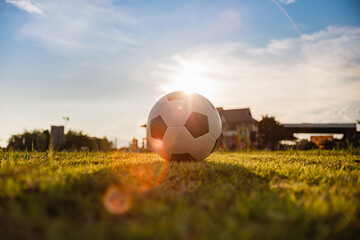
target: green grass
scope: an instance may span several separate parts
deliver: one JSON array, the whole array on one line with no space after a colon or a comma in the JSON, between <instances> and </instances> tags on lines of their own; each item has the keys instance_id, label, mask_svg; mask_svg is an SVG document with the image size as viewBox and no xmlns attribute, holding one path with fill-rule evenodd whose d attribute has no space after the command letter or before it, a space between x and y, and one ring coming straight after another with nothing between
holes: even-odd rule
<instances>
[{"instance_id":1,"label":"green grass","mask_svg":"<svg viewBox=\"0 0 360 240\"><path fill-rule=\"evenodd\" d=\"M46 153L9 152L0 154L0 239L212 239L355 239L360 237L360 157L353 152L347 151L290 151L278 152L214 153L204 162L167 163L154 154L96 153L57 153L52 156ZM104 202L109 203L121 214L110 214L104 206Z\"/></svg>"}]
</instances>

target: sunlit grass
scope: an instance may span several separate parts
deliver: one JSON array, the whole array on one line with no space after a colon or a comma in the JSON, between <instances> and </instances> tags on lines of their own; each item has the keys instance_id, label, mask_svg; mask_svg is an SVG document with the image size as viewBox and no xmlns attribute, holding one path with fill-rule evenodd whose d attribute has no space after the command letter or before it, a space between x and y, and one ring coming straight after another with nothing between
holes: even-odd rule
<instances>
[{"instance_id":1,"label":"sunlit grass","mask_svg":"<svg viewBox=\"0 0 360 240\"><path fill-rule=\"evenodd\" d=\"M205 162L181 163L172 163L168 164L155 154L93 153L54 153L18 152L0 153L0 239L127 239L131 238L170 239L256 239L283 238L307 239L311 238L324 239L332 238L355 239L360 232L360 157L349 151L313 151L307 152L289 151L278 152L214 153Z\"/></svg>"}]
</instances>

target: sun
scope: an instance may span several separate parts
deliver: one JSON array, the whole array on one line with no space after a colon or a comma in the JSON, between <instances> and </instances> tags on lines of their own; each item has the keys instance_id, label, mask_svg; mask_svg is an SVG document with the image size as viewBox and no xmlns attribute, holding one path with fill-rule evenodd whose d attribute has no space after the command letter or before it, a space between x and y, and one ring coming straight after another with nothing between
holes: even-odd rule
<instances>
[{"instance_id":1,"label":"sun","mask_svg":"<svg viewBox=\"0 0 360 240\"><path fill-rule=\"evenodd\" d=\"M217 81L208 76L208 69L199 63L189 62L182 62L182 64L176 69L167 75L168 82L162 86L161 85L162 90L168 93L175 91L183 91L189 94L194 93L198 93L210 99L214 99L216 95L217 87Z\"/></svg>"},{"instance_id":2,"label":"sun","mask_svg":"<svg viewBox=\"0 0 360 240\"><path fill-rule=\"evenodd\" d=\"M194 93L199 93L205 96L209 97L215 93L215 89L214 84L212 80L201 76L195 76L191 74L181 74L173 76L173 77L168 84L164 85L162 89L167 92L178 91L183 91L189 94Z\"/></svg>"}]
</instances>

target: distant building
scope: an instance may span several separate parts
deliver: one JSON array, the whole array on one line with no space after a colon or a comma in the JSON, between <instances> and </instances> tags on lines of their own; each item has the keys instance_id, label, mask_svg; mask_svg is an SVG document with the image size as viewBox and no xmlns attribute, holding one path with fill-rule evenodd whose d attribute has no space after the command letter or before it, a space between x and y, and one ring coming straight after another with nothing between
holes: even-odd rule
<instances>
[{"instance_id":1,"label":"distant building","mask_svg":"<svg viewBox=\"0 0 360 240\"><path fill-rule=\"evenodd\" d=\"M222 124L222 148L233 151L248 148L256 148L258 140L258 121L252 117L251 112L249 108L235 109L224 109L221 107L217 108L217 109L221 118Z\"/></svg>"},{"instance_id":2,"label":"distant building","mask_svg":"<svg viewBox=\"0 0 360 240\"><path fill-rule=\"evenodd\" d=\"M288 131L293 134L297 133L317 135L318 134L325 134L329 135L338 134L342 134L343 136L341 140L344 145L349 143L356 147L360 146L360 133L357 129L357 123L286 123L282 125ZM321 148L323 144L318 144L314 142L317 146ZM314 141L317 141L316 137ZM327 141L331 141L329 138Z\"/></svg>"},{"instance_id":3,"label":"distant building","mask_svg":"<svg viewBox=\"0 0 360 240\"><path fill-rule=\"evenodd\" d=\"M63 144L64 138L64 126L51 126L51 133L52 141L52 145L55 150L59 149L62 144Z\"/></svg>"}]
</instances>

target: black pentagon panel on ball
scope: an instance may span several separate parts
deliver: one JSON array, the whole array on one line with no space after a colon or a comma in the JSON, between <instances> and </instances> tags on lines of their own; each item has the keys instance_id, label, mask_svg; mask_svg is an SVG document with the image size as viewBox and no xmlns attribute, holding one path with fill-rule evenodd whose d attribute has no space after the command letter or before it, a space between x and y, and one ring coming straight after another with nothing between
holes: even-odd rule
<instances>
[{"instance_id":1,"label":"black pentagon panel on ball","mask_svg":"<svg viewBox=\"0 0 360 240\"><path fill-rule=\"evenodd\" d=\"M187 120L185 124L185 126L194 138L196 138L206 134L209 132L209 125L207 116L203 114L195 112L192 112Z\"/></svg>"},{"instance_id":2,"label":"black pentagon panel on ball","mask_svg":"<svg viewBox=\"0 0 360 240\"><path fill-rule=\"evenodd\" d=\"M171 93L167 95L168 102L169 101L183 99L184 99L188 96L187 95L185 92L181 91L177 91L172 93Z\"/></svg>"},{"instance_id":3,"label":"black pentagon panel on ball","mask_svg":"<svg viewBox=\"0 0 360 240\"><path fill-rule=\"evenodd\" d=\"M150 125L150 130L151 136L152 138L162 140L163 137L167 128L167 127L166 123L165 123L160 115L151 120Z\"/></svg>"},{"instance_id":4,"label":"black pentagon panel on ball","mask_svg":"<svg viewBox=\"0 0 360 240\"><path fill-rule=\"evenodd\" d=\"M172 154L171 157L171 161L179 162L183 162L196 161L196 159L192 157L189 153L186 153L182 154Z\"/></svg>"}]
</instances>

